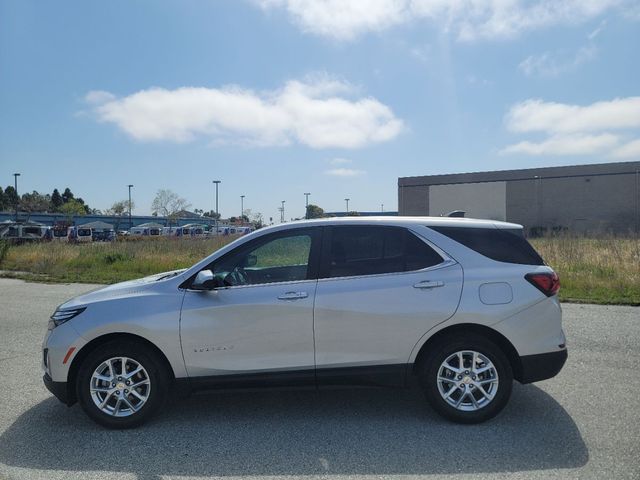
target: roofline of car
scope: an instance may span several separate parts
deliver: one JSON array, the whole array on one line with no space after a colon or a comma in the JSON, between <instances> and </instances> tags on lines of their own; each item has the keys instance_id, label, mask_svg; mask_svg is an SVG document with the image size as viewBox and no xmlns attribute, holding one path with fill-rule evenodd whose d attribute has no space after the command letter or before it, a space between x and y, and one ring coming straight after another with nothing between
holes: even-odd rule
<instances>
[{"instance_id":1,"label":"roofline of car","mask_svg":"<svg viewBox=\"0 0 640 480\"><path fill-rule=\"evenodd\" d=\"M430 227L431 226L454 226L470 228L481 228L492 227L504 229L522 229L522 225L503 221L469 218L414 216L399 216L395 217L381 216L374 216L360 217L354 216L352 217L337 217L317 219L300 220L269 226L259 230L259 232L284 230L285 229L306 226L312 226L316 225L320 226L360 224L371 225L400 225L404 226L415 225Z\"/></svg>"}]
</instances>

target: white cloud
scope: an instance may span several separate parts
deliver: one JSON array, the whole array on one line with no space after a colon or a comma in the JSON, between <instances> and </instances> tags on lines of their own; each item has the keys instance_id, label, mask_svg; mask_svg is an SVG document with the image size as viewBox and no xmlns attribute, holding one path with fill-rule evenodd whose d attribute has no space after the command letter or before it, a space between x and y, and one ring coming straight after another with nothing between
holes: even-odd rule
<instances>
[{"instance_id":1,"label":"white cloud","mask_svg":"<svg viewBox=\"0 0 640 480\"><path fill-rule=\"evenodd\" d=\"M382 31L397 25L417 21L427 21L455 34L462 40L470 41L479 38L513 37L523 32L556 25L572 25L595 18L621 4L625 12L632 0L509 0L290 0L252 0L265 10L284 9L295 23L304 31L338 40L350 40L365 33Z\"/></svg>"},{"instance_id":2,"label":"white cloud","mask_svg":"<svg viewBox=\"0 0 640 480\"><path fill-rule=\"evenodd\" d=\"M538 142L523 141L505 148L501 150L501 154L551 155L589 155L602 153L609 150L618 143L618 136L605 133L597 135L588 135L578 134L553 136L544 141Z\"/></svg>"},{"instance_id":3,"label":"white cloud","mask_svg":"<svg viewBox=\"0 0 640 480\"><path fill-rule=\"evenodd\" d=\"M542 132L549 134L546 139L536 142L525 140L501 149L500 154L555 155L605 155L616 158L626 158L640 156L640 140L635 140L621 146L620 143L629 135L628 130L634 131L640 128L640 97L628 97L596 102L585 106L548 102L537 99L530 99L512 106L504 118L509 131L521 133ZM619 134L610 133L619 130Z\"/></svg>"},{"instance_id":4,"label":"white cloud","mask_svg":"<svg viewBox=\"0 0 640 480\"><path fill-rule=\"evenodd\" d=\"M508 129L515 132L527 132L542 131L550 133L568 133L602 131L606 130L636 128L640 127L640 97L627 97L606 101L596 102L590 105L584 106L543 101L538 99L532 99L513 105L506 116L506 124Z\"/></svg>"},{"instance_id":5,"label":"white cloud","mask_svg":"<svg viewBox=\"0 0 640 480\"><path fill-rule=\"evenodd\" d=\"M340 165L351 164L352 162L352 160L344 158L335 158L333 159L332 159L328 162L332 165Z\"/></svg>"},{"instance_id":6,"label":"white cloud","mask_svg":"<svg viewBox=\"0 0 640 480\"><path fill-rule=\"evenodd\" d=\"M383 30L406 21L407 0L371 0L367 1L355 0L255 0L263 9L284 8L293 20L303 31L340 40L349 40L364 33L371 31Z\"/></svg>"},{"instance_id":7,"label":"white cloud","mask_svg":"<svg viewBox=\"0 0 640 480\"><path fill-rule=\"evenodd\" d=\"M521 62L518 67L526 76L556 77L564 73L575 70L580 66L593 60L598 56L598 49L594 40L602 31L606 25L606 20L602 20L598 26L587 35L588 43L574 52L566 50L549 51L538 55L531 55Z\"/></svg>"},{"instance_id":8,"label":"white cloud","mask_svg":"<svg viewBox=\"0 0 640 480\"><path fill-rule=\"evenodd\" d=\"M595 46L589 45L579 49L575 54L571 55L564 51L552 52L548 52L538 55L532 55L528 57L519 64L519 68L526 76L556 77L562 74L573 70L583 64L587 63L596 57L598 51Z\"/></svg>"},{"instance_id":9,"label":"white cloud","mask_svg":"<svg viewBox=\"0 0 640 480\"><path fill-rule=\"evenodd\" d=\"M245 144L259 146L284 145L298 143L314 148L359 148L373 143L389 141L399 135L403 128L403 122L395 116L389 107L370 97L351 99L354 89L347 83L324 76L286 82L282 89L260 93L236 86L219 88L185 87L173 90L150 88L118 99L108 92L88 92L86 100L93 105L93 111L100 121L114 124L135 140L187 142L199 137L207 137L218 143Z\"/></svg>"},{"instance_id":10,"label":"white cloud","mask_svg":"<svg viewBox=\"0 0 640 480\"><path fill-rule=\"evenodd\" d=\"M117 98L112 94L108 92L100 90L94 90L96 91L91 91L86 94L84 98L85 102L92 105L96 105L108 102Z\"/></svg>"},{"instance_id":11,"label":"white cloud","mask_svg":"<svg viewBox=\"0 0 640 480\"><path fill-rule=\"evenodd\" d=\"M347 168L337 168L333 169L325 170L325 174L333 176L342 177L352 177L364 175L366 172L362 170L353 169Z\"/></svg>"},{"instance_id":12,"label":"white cloud","mask_svg":"<svg viewBox=\"0 0 640 480\"><path fill-rule=\"evenodd\" d=\"M604 29L605 25L606 26L607 22L606 20L602 20L598 26L594 30L590 32L587 38L590 40L594 40Z\"/></svg>"},{"instance_id":13,"label":"white cloud","mask_svg":"<svg viewBox=\"0 0 640 480\"><path fill-rule=\"evenodd\" d=\"M615 149L611 154L612 157L617 158L623 159L630 158L640 158L640 139L636 139L625 144Z\"/></svg>"}]
</instances>

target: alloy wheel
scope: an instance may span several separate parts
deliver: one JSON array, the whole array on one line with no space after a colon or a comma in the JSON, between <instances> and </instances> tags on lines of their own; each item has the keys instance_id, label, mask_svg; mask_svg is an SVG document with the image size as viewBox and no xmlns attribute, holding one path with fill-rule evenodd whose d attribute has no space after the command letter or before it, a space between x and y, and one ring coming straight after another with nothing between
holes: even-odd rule
<instances>
[{"instance_id":1,"label":"alloy wheel","mask_svg":"<svg viewBox=\"0 0 640 480\"><path fill-rule=\"evenodd\" d=\"M149 398L151 390L151 384L149 375L145 368L136 360L126 357L116 357L103 361L94 371L90 380L90 395L97 408L107 415L118 417L126 417L134 414L142 408Z\"/></svg>"},{"instance_id":2,"label":"alloy wheel","mask_svg":"<svg viewBox=\"0 0 640 480\"><path fill-rule=\"evenodd\" d=\"M494 398L498 390L499 384L498 374L494 365L484 354L471 350L465 350L456 352L448 356L441 364L438 370L437 381L438 390L442 398L450 405L460 411L477 411L489 404Z\"/></svg>"}]
</instances>

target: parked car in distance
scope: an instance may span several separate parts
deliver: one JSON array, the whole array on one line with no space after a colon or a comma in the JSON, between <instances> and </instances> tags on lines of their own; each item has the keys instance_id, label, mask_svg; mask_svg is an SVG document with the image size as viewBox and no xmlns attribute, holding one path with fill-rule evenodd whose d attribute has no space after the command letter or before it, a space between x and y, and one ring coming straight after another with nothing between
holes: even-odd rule
<instances>
[{"instance_id":1,"label":"parked car in distance","mask_svg":"<svg viewBox=\"0 0 640 480\"><path fill-rule=\"evenodd\" d=\"M69 234L72 227L66 226L55 226L50 230L51 240L55 242L61 242L65 243L69 241Z\"/></svg>"},{"instance_id":2,"label":"parked car in distance","mask_svg":"<svg viewBox=\"0 0 640 480\"><path fill-rule=\"evenodd\" d=\"M161 236L165 227L163 225L153 222L149 222L147 223L141 224L131 228L130 233L131 236L150 236L154 237Z\"/></svg>"},{"instance_id":3,"label":"parked car in distance","mask_svg":"<svg viewBox=\"0 0 640 480\"><path fill-rule=\"evenodd\" d=\"M44 240L48 240L49 231L49 227L38 223L28 221L24 222L5 221L5 222L0 223L0 239L4 240L12 244L18 244L34 242Z\"/></svg>"},{"instance_id":4,"label":"parked car in distance","mask_svg":"<svg viewBox=\"0 0 640 480\"><path fill-rule=\"evenodd\" d=\"M236 227L233 229L234 231L233 233L237 235L245 235L251 233L252 229L251 227L239 226L241 227Z\"/></svg>"},{"instance_id":5,"label":"parked car in distance","mask_svg":"<svg viewBox=\"0 0 640 480\"><path fill-rule=\"evenodd\" d=\"M437 217L352 217L294 222L262 229L235 240L190 268L117 284L75 298L59 306L51 317L43 346L44 383L67 406L78 402L92 419L109 428L125 428L139 425L162 409L169 392L244 387L312 386L321 389L347 385L397 387L419 384L431 406L444 417L457 422L474 423L490 419L501 411L510 397L513 379L526 384L555 376L568 358L558 298L559 279L525 239L520 225L494 221Z\"/></svg>"},{"instance_id":6,"label":"parked car in distance","mask_svg":"<svg viewBox=\"0 0 640 480\"><path fill-rule=\"evenodd\" d=\"M79 243L89 243L93 241L93 232L91 228L76 227L74 230L73 240Z\"/></svg>"},{"instance_id":7,"label":"parked car in distance","mask_svg":"<svg viewBox=\"0 0 640 480\"><path fill-rule=\"evenodd\" d=\"M116 234L115 230L111 229L92 229L92 242L110 242L116 240Z\"/></svg>"},{"instance_id":8,"label":"parked car in distance","mask_svg":"<svg viewBox=\"0 0 640 480\"><path fill-rule=\"evenodd\" d=\"M205 225L195 224L188 224L179 228L178 232L178 236L194 238L202 238L206 237L207 233L205 229Z\"/></svg>"},{"instance_id":9,"label":"parked car in distance","mask_svg":"<svg viewBox=\"0 0 640 480\"><path fill-rule=\"evenodd\" d=\"M146 228L142 227L134 227L130 229L129 234L131 236L143 236L148 235L148 231Z\"/></svg>"},{"instance_id":10,"label":"parked car in distance","mask_svg":"<svg viewBox=\"0 0 640 480\"><path fill-rule=\"evenodd\" d=\"M213 232L218 234L216 235L225 235L223 236L229 235L230 227L226 226L222 226L218 227L216 232Z\"/></svg>"}]
</instances>

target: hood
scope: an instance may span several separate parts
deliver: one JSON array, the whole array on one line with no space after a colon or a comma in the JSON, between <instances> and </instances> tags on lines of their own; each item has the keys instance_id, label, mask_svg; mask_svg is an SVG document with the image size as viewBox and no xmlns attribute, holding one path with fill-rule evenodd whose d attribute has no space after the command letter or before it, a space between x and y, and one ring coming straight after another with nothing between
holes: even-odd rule
<instances>
[{"instance_id":1,"label":"hood","mask_svg":"<svg viewBox=\"0 0 640 480\"><path fill-rule=\"evenodd\" d=\"M168 280L175 279L187 269L168 271L137 279L118 283L97 289L73 298L60 305L59 308L72 308L84 306L88 304L111 299L146 294L155 287L165 283Z\"/></svg>"}]
</instances>

